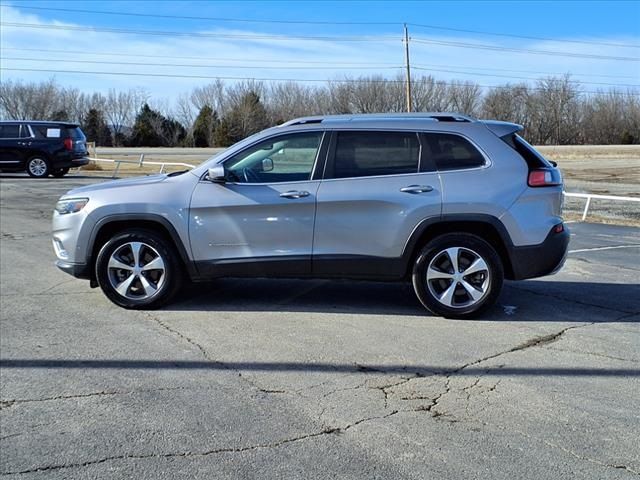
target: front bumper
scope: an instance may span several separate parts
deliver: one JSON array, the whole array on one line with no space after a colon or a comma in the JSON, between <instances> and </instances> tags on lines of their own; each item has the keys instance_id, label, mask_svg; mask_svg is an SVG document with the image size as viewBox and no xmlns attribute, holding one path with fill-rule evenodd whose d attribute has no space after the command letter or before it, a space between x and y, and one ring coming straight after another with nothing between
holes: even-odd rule
<instances>
[{"instance_id":1,"label":"front bumper","mask_svg":"<svg viewBox=\"0 0 640 480\"><path fill-rule=\"evenodd\" d=\"M63 271L77 278L81 279L90 280L91 278L91 270L89 265L85 264L79 264L67 262L58 259L55 263L58 268Z\"/></svg>"},{"instance_id":2,"label":"front bumper","mask_svg":"<svg viewBox=\"0 0 640 480\"><path fill-rule=\"evenodd\" d=\"M520 280L548 275L556 272L562 267L566 259L570 237L569 231L564 224L562 232L555 232L555 227L551 230L544 241L538 245L519 247L512 247L509 253L512 267L514 280Z\"/></svg>"}]
</instances>

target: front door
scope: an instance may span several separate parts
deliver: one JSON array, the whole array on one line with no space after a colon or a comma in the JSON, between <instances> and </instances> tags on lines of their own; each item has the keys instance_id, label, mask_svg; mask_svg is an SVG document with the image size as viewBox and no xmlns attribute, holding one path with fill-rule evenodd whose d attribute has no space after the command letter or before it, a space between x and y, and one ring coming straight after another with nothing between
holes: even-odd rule
<instances>
[{"instance_id":1,"label":"front door","mask_svg":"<svg viewBox=\"0 0 640 480\"><path fill-rule=\"evenodd\" d=\"M190 212L190 235L192 252L201 275L210 277L251 275L282 276L308 275L310 271L316 201L319 180L311 179L324 133L312 131L274 136L253 145L224 161L226 183L214 183L206 179L199 181L192 197Z\"/></svg>"}]
</instances>

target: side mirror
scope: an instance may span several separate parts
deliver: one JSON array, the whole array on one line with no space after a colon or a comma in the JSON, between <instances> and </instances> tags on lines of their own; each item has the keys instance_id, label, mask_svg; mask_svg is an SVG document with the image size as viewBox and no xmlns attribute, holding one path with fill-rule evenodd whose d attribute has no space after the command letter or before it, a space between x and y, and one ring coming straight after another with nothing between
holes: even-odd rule
<instances>
[{"instance_id":1,"label":"side mirror","mask_svg":"<svg viewBox=\"0 0 640 480\"><path fill-rule=\"evenodd\" d=\"M273 170L274 168L274 164L272 159L270 158L266 158L262 160L262 171L264 172L268 172Z\"/></svg>"},{"instance_id":2,"label":"side mirror","mask_svg":"<svg viewBox=\"0 0 640 480\"><path fill-rule=\"evenodd\" d=\"M212 182L217 183L224 183L226 182L224 166L222 165L216 165L208 169L207 179Z\"/></svg>"}]
</instances>

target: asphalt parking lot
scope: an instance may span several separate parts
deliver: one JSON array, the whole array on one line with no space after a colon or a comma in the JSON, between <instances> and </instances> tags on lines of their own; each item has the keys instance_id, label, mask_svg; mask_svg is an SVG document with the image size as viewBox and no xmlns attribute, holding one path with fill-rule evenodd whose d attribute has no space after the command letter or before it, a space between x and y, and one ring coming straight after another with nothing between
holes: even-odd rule
<instances>
[{"instance_id":1,"label":"asphalt parking lot","mask_svg":"<svg viewBox=\"0 0 640 480\"><path fill-rule=\"evenodd\" d=\"M640 228L572 223L571 253L564 269L555 276L523 282L507 282L497 306L478 321L449 320L426 315L408 285L319 281L227 279L189 289L173 305L158 311L139 312L117 309L98 290L55 269L50 237L50 216L57 197L72 187L97 181L80 177L34 180L15 174L0 177L0 307L0 474L9 478L299 478L485 479L632 478L640 474Z\"/></svg>"}]
</instances>

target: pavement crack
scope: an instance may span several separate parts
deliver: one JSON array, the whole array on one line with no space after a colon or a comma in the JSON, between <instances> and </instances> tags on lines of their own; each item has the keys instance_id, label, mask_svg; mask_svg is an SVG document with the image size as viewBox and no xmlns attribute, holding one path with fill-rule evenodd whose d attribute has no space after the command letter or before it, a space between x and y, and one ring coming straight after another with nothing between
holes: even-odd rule
<instances>
[{"instance_id":1,"label":"pavement crack","mask_svg":"<svg viewBox=\"0 0 640 480\"><path fill-rule=\"evenodd\" d=\"M83 462L54 464L16 471L1 472L0 475L18 475L54 471L75 468L81 468L100 464L112 461L127 460L161 459L176 458L195 458L227 453L240 453L262 449L276 448L293 443L327 435L344 433L361 424L377 420L384 420L400 412L395 410L387 414L363 418L343 426L333 427L325 427L318 431L272 442L240 447L225 447L197 452L188 451L167 453L129 454L115 455Z\"/></svg>"},{"instance_id":2,"label":"pavement crack","mask_svg":"<svg viewBox=\"0 0 640 480\"><path fill-rule=\"evenodd\" d=\"M617 361L628 362L638 364L640 361L638 360L631 359L609 355L595 352L579 351L581 350L552 347L547 347L548 350L571 353L577 354L586 355L609 359Z\"/></svg>"},{"instance_id":3,"label":"pavement crack","mask_svg":"<svg viewBox=\"0 0 640 480\"><path fill-rule=\"evenodd\" d=\"M577 328L581 328L593 325L597 322L590 322L578 325L574 325L564 328L557 332L551 334L534 337L518 345L506 350L493 354L487 356L466 364L454 370L447 372L447 376L450 376L460 372L467 368L507 354L525 350L534 347L543 346L558 341L566 332Z\"/></svg>"},{"instance_id":4,"label":"pavement crack","mask_svg":"<svg viewBox=\"0 0 640 480\"><path fill-rule=\"evenodd\" d=\"M640 476L640 471L627 465L615 463L609 463L588 457L563 446L542 438L540 438L530 435L525 432L518 430L511 430L529 439L537 440L543 443L552 449L561 451L577 459L605 467L624 470L635 475ZM504 427L496 425L500 429L504 430Z\"/></svg>"},{"instance_id":5,"label":"pavement crack","mask_svg":"<svg viewBox=\"0 0 640 480\"><path fill-rule=\"evenodd\" d=\"M0 401L0 410L5 409L26 403L34 403L54 401L78 399L96 397L122 395L130 395L144 393L166 391L187 390L187 387L157 387L159 388L148 389L128 390L116 391L118 390L93 392L81 394L68 394L32 399L20 399L4 400Z\"/></svg>"},{"instance_id":6,"label":"pavement crack","mask_svg":"<svg viewBox=\"0 0 640 480\"><path fill-rule=\"evenodd\" d=\"M263 388L247 377L243 375L241 371L232 367L225 363L210 356L206 349L196 341L174 328L173 328L156 316L148 312L142 312L145 316L159 325L165 330L181 339L197 349L203 358L207 361L219 366L227 371L236 372L239 378L255 389L263 393L287 393L286 391L273 389Z\"/></svg>"}]
</instances>

